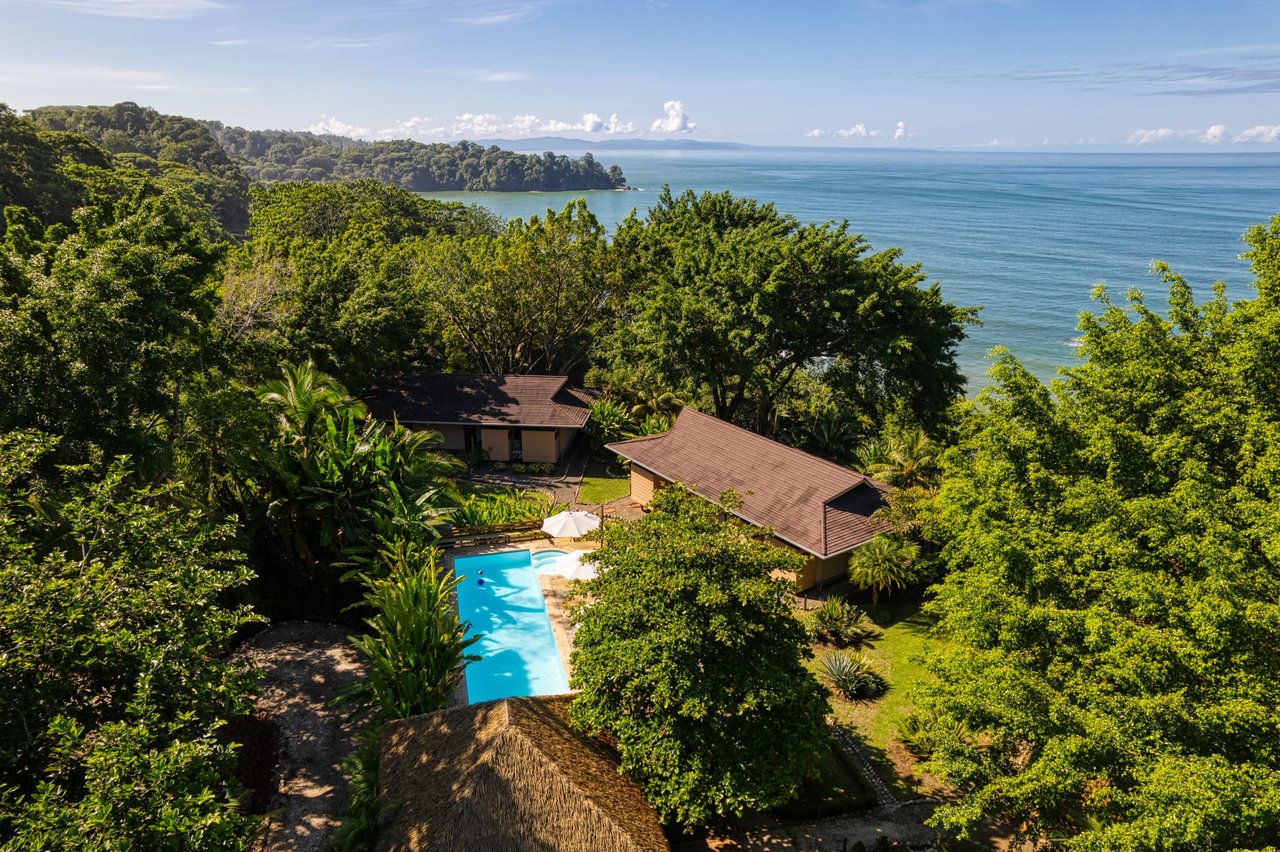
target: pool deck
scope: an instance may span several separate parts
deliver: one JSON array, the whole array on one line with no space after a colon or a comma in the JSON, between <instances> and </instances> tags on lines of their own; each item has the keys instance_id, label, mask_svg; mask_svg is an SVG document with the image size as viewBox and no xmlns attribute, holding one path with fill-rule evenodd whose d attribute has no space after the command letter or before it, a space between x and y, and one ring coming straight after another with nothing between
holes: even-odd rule
<instances>
[{"instance_id":1,"label":"pool deck","mask_svg":"<svg viewBox=\"0 0 1280 852\"><path fill-rule=\"evenodd\" d=\"M539 575L539 583L563 668L568 680L572 677L570 658L573 631L569 623L565 607L570 582L559 575ZM528 541L511 544L478 546L447 551L443 558L444 567L452 573L455 558L520 550L529 550L532 554L545 550L561 550L567 552L591 551L599 547L597 542L585 542L567 538ZM450 697L449 706L459 706L468 704L465 676Z\"/></svg>"}]
</instances>

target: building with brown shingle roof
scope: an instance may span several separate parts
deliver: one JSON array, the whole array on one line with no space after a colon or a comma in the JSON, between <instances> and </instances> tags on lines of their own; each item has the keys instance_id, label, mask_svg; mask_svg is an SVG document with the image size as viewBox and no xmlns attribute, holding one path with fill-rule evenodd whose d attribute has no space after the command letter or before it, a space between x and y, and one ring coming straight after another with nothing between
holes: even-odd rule
<instances>
[{"instance_id":1,"label":"building with brown shingle roof","mask_svg":"<svg viewBox=\"0 0 1280 852\"><path fill-rule=\"evenodd\" d=\"M718 502L721 493L731 489L742 497L742 507L731 512L750 524L770 528L778 540L811 556L797 584L802 590L847 574L849 553L889 527L870 515L883 504L890 487L862 474L686 407L667 432L609 444L607 448L631 462L631 494L636 503L647 503L658 486L679 481L710 502Z\"/></svg>"},{"instance_id":2,"label":"building with brown shingle roof","mask_svg":"<svg viewBox=\"0 0 1280 852\"><path fill-rule=\"evenodd\" d=\"M590 414L591 397L585 389L569 386L567 376L494 374L490 375L417 373L384 380L363 399L373 415L385 421L396 420L411 427L430 428L442 433L444 449L465 454L482 447L491 461L559 462Z\"/></svg>"},{"instance_id":3,"label":"building with brown shingle roof","mask_svg":"<svg viewBox=\"0 0 1280 852\"><path fill-rule=\"evenodd\" d=\"M544 850L548 852L657 852L670 849L656 816L635 784L619 773L617 758L606 747L572 730L567 717L570 695L507 699L465 706L387 723L381 732L379 770L379 814L377 848L380 852L472 852L476 850Z\"/></svg>"}]
</instances>

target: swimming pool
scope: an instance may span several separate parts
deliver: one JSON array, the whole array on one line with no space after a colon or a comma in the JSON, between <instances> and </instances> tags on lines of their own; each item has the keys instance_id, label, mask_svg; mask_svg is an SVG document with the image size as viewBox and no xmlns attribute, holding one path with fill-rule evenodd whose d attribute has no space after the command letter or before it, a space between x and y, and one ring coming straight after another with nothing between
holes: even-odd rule
<instances>
[{"instance_id":1,"label":"swimming pool","mask_svg":"<svg viewBox=\"0 0 1280 852\"><path fill-rule=\"evenodd\" d=\"M568 691L568 684L538 581L538 568L560 555L563 551L541 551L536 554L523 549L454 559L454 572L463 578L456 591L460 618L471 623L471 633L480 633L483 637L468 650L482 658L466 668L468 700L472 703L508 697L560 694ZM480 586L481 570L485 582Z\"/></svg>"}]
</instances>

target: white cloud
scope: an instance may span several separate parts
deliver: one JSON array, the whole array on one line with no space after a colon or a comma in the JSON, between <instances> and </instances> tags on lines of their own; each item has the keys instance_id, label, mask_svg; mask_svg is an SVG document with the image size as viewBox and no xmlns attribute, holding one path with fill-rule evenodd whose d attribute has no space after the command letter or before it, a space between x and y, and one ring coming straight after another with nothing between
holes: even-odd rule
<instances>
[{"instance_id":1,"label":"white cloud","mask_svg":"<svg viewBox=\"0 0 1280 852\"><path fill-rule=\"evenodd\" d=\"M113 17L164 20L188 18L221 8L222 4L213 0L39 0L45 4L86 14Z\"/></svg>"},{"instance_id":2,"label":"white cloud","mask_svg":"<svg viewBox=\"0 0 1280 852\"><path fill-rule=\"evenodd\" d=\"M831 137L848 140L857 139L877 139L886 137L889 132L869 127L864 123L858 122L847 127L830 130L815 128L804 133L805 138L822 138ZM905 122L898 122L895 130L891 136L896 140L909 139L913 136L906 127Z\"/></svg>"},{"instance_id":3,"label":"white cloud","mask_svg":"<svg viewBox=\"0 0 1280 852\"><path fill-rule=\"evenodd\" d=\"M582 130L590 133L601 132L610 134L635 132L635 125L631 122L621 122L616 113L612 114L606 123L598 114L588 112L582 116Z\"/></svg>"},{"instance_id":4,"label":"white cloud","mask_svg":"<svg viewBox=\"0 0 1280 852\"><path fill-rule=\"evenodd\" d=\"M1274 125L1257 125L1239 133L1233 138L1233 142L1256 142L1269 143L1280 142L1280 124Z\"/></svg>"},{"instance_id":5,"label":"white cloud","mask_svg":"<svg viewBox=\"0 0 1280 852\"><path fill-rule=\"evenodd\" d=\"M860 138L877 137L881 135L880 131L876 130L868 130L864 124L859 123L846 128L834 131L834 135L844 139L855 138Z\"/></svg>"},{"instance_id":6,"label":"white cloud","mask_svg":"<svg viewBox=\"0 0 1280 852\"><path fill-rule=\"evenodd\" d=\"M684 109L683 101L678 100L666 101L663 107L665 114L662 118L655 119L651 125L650 131L671 134L678 133L687 133L693 130L696 126Z\"/></svg>"},{"instance_id":7,"label":"white cloud","mask_svg":"<svg viewBox=\"0 0 1280 852\"><path fill-rule=\"evenodd\" d=\"M312 132L329 133L373 140L401 139L436 140L451 138L483 138L493 136L525 136L535 134L577 132L615 134L635 132L634 123L621 121L615 112L607 121L595 113L588 112L577 122L543 118L530 114L515 115L509 118L493 113L464 113L454 116L452 122L446 122L423 116L396 121L391 126L375 131L345 122L335 117L322 116L322 122L307 128Z\"/></svg>"},{"instance_id":8,"label":"white cloud","mask_svg":"<svg viewBox=\"0 0 1280 852\"><path fill-rule=\"evenodd\" d=\"M324 135L333 135L357 138L367 138L371 131L367 128L347 123L333 116L322 115L319 122L306 128L309 132Z\"/></svg>"},{"instance_id":9,"label":"white cloud","mask_svg":"<svg viewBox=\"0 0 1280 852\"><path fill-rule=\"evenodd\" d=\"M1226 140L1227 133L1227 129L1225 125L1221 124L1211 125L1200 137L1198 141L1207 144L1219 144Z\"/></svg>"},{"instance_id":10,"label":"white cloud","mask_svg":"<svg viewBox=\"0 0 1280 852\"><path fill-rule=\"evenodd\" d=\"M1137 129L1126 139L1126 144L1135 145L1149 145L1167 142L1176 141L1190 134L1195 134L1197 131L1180 131L1170 128L1158 128L1154 129Z\"/></svg>"}]
</instances>

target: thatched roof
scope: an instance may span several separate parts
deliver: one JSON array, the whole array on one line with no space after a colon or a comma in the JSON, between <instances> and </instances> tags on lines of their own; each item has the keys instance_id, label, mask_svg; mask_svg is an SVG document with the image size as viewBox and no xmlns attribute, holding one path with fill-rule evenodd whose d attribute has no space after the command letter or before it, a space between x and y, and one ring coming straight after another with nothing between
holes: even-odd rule
<instances>
[{"instance_id":1,"label":"thatched roof","mask_svg":"<svg viewBox=\"0 0 1280 852\"><path fill-rule=\"evenodd\" d=\"M466 852L473 850L564 850L570 852L644 852L669 849L656 816L636 785L618 773L617 760L607 748L573 731L568 724L569 695L507 699L454 708L385 724L380 742L378 849Z\"/></svg>"}]
</instances>

